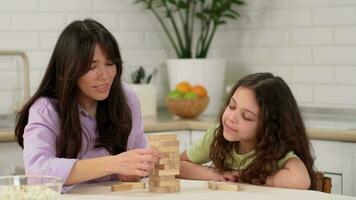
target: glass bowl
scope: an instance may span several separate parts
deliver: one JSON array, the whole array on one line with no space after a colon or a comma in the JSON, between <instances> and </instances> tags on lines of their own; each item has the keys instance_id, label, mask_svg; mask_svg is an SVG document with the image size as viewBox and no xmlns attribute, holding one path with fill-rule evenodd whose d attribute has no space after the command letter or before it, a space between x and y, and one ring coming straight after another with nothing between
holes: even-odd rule
<instances>
[{"instance_id":1,"label":"glass bowl","mask_svg":"<svg viewBox=\"0 0 356 200\"><path fill-rule=\"evenodd\" d=\"M62 183L60 178L49 176L33 176L22 175L18 176L0 176L0 199L3 200L57 200L61 192L62 187Z\"/></svg>"}]
</instances>

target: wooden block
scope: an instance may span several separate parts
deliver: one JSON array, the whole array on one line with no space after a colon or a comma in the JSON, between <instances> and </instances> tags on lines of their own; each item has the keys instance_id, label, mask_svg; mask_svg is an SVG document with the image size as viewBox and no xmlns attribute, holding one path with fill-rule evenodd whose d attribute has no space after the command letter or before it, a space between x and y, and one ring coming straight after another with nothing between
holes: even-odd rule
<instances>
[{"instance_id":1,"label":"wooden block","mask_svg":"<svg viewBox=\"0 0 356 200\"><path fill-rule=\"evenodd\" d=\"M159 181L149 180L149 187L178 187L180 185L180 181L176 179L175 180L169 181Z\"/></svg>"},{"instance_id":2,"label":"wooden block","mask_svg":"<svg viewBox=\"0 0 356 200\"><path fill-rule=\"evenodd\" d=\"M175 175L179 175L180 170L178 169L161 170L157 169L154 169L150 172L150 176L164 176Z\"/></svg>"},{"instance_id":3,"label":"wooden block","mask_svg":"<svg viewBox=\"0 0 356 200\"><path fill-rule=\"evenodd\" d=\"M111 190L112 192L121 191L126 191L131 190L133 189L133 185L127 184L120 184L122 183L114 185L111 186Z\"/></svg>"},{"instance_id":4,"label":"wooden block","mask_svg":"<svg viewBox=\"0 0 356 200\"><path fill-rule=\"evenodd\" d=\"M173 146L169 147L151 147L152 149L156 149L162 152L170 152L168 153L173 152L179 152L179 146Z\"/></svg>"},{"instance_id":5,"label":"wooden block","mask_svg":"<svg viewBox=\"0 0 356 200\"><path fill-rule=\"evenodd\" d=\"M177 169L179 170L180 168L180 162L178 161L174 161L170 162L166 164L155 164L154 168L157 169L162 170Z\"/></svg>"},{"instance_id":6,"label":"wooden block","mask_svg":"<svg viewBox=\"0 0 356 200\"><path fill-rule=\"evenodd\" d=\"M173 160L178 160L180 159L180 155L179 152L162 152L163 159L165 158Z\"/></svg>"},{"instance_id":7,"label":"wooden block","mask_svg":"<svg viewBox=\"0 0 356 200\"><path fill-rule=\"evenodd\" d=\"M159 160L158 163L159 164L169 164L175 162L180 162L180 159L175 159L163 158Z\"/></svg>"},{"instance_id":8,"label":"wooden block","mask_svg":"<svg viewBox=\"0 0 356 200\"><path fill-rule=\"evenodd\" d=\"M143 182L121 182L117 184L111 186L111 191L124 191L134 189L145 189L145 183Z\"/></svg>"},{"instance_id":9,"label":"wooden block","mask_svg":"<svg viewBox=\"0 0 356 200\"><path fill-rule=\"evenodd\" d=\"M145 182L123 182L120 184L127 184L132 185L133 189L145 189L146 187L145 186Z\"/></svg>"},{"instance_id":10,"label":"wooden block","mask_svg":"<svg viewBox=\"0 0 356 200\"><path fill-rule=\"evenodd\" d=\"M171 181L175 180L175 176L173 175L169 176L149 176L149 180L158 181L160 182Z\"/></svg>"},{"instance_id":11,"label":"wooden block","mask_svg":"<svg viewBox=\"0 0 356 200\"><path fill-rule=\"evenodd\" d=\"M213 181L208 181L208 188L213 190L217 190L218 189L217 184L217 182Z\"/></svg>"},{"instance_id":12,"label":"wooden block","mask_svg":"<svg viewBox=\"0 0 356 200\"><path fill-rule=\"evenodd\" d=\"M239 185L237 183L229 182L220 182L212 181L208 181L208 188L213 190L217 190L234 191L239 191L240 189Z\"/></svg>"},{"instance_id":13,"label":"wooden block","mask_svg":"<svg viewBox=\"0 0 356 200\"><path fill-rule=\"evenodd\" d=\"M156 141L148 140L149 146L154 147L171 147L178 146L179 148L179 140L165 141Z\"/></svg>"},{"instance_id":14,"label":"wooden block","mask_svg":"<svg viewBox=\"0 0 356 200\"><path fill-rule=\"evenodd\" d=\"M177 138L176 134L172 133L163 133L161 134L148 134L148 140L155 141L168 141L177 140Z\"/></svg>"}]
</instances>

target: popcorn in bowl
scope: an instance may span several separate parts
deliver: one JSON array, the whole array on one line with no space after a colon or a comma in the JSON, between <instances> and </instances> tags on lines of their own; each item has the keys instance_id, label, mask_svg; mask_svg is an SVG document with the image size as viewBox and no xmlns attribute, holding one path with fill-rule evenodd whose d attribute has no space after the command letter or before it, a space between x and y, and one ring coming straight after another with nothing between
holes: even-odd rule
<instances>
[{"instance_id":1,"label":"popcorn in bowl","mask_svg":"<svg viewBox=\"0 0 356 200\"><path fill-rule=\"evenodd\" d=\"M30 176L22 175L20 176L6 176L0 177L0 199L3 200L57 200L60 194L62 187L62 183L60 179L56 177L46 176Z\"/></svg>"}]
</instances>

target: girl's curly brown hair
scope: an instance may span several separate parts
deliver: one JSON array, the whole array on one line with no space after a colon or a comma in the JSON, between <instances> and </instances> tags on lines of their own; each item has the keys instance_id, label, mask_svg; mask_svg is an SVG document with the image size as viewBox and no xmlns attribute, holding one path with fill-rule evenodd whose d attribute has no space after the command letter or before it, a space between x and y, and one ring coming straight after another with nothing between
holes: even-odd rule
<instances>
[{"instance_id":1,"label":"girl's curly brown hair","mask_svg":"<svg viewBox=\"0 0 356 200\"><path fill-rule=\"evenodd\" d=\"M283 158L289 151L293 151L304 163L308 171L311 181L310 189L315 189L315 173L313 170L314 158L311 156L309 140L307 136L304 124L295 99L289 87L281 78L270 73L256 73L244 77L237 82L229 94L225 104L219 115L219 124L215 132L214 138L210 148L210 157L216 167L220 170L225 171L232 170L232 163L227 163L226 160L232 159L232 153L237 147L240 142L229 142L224 138L223 133L222 117L224 112L237 88L241 86L250 89L255 93L256 101L260 109L258 120L257 132L256 136L257 142L255 149L254 160L241 172L240 181L260 185L265 184L267 176L271 175L277 170L277 161Z\"/></svg>"}]
</instances>

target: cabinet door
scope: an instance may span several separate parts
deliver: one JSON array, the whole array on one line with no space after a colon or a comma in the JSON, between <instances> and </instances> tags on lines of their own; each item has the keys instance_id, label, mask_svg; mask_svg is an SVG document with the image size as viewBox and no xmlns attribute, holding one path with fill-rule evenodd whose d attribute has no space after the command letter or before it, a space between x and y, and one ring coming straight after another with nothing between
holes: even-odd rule
<instances>
[{"instance_id":1,"label":"cabinet door","mask_svg":"<svg viewBox=\"0 0 356 200\"><path fill-rule=\"evenodd\" d=\"M20 146L16 143L12 142L8 142L10 143L0 143L0 175L9 175L10 173L10 166L23 167L23 161L22 150Z\"/></svg>"},{"instance_id":2,"label":"cabinet door","mask_svg":"<svg viewBox=\"0 0 356 200\"><path fill-rule=\"evenodd\" d=\"M171 131L168 133L175 133L177 134L177 138L180 142L180 152L182 152L191 145L190 131L186 130L181 130L177 131ZM145 134L165 133L167 132L165 132L149 132L147 133Z\"/></svg>"},{"instance_id":3,"label":"cabinet door","mask_svg":"<svg viewBox=\"0 0 356 200\"><path fill-rule=\"evenodd\" d=\"M335 174L325 173L324 176L330 177L332 182L332 184L331 193L336 194L343 194L342 185L342 175L340 174Z\"/></svg>"},{"instance_id":4,"label":"cabinet door","mask_svg":"<svg viewBox=\"0 0 356 200\"><path fill-rule=\"evenodd\" d=\"M343 164L342 162L343 167L343 177L342 181L343 185L343 194L354 196L356 196L356 143L343 142Z\"/></svg>"},{"instance_id":5,"label":"cabinet door","mask_svg":"<svg viewBox=\"0 0 356 200\"><path fill-rule=\"evenodd\" d=\"M342 174L342 142L325 141L319 140L313 140L311 141L312 145L312 153L314 148L315 163L316 169L325 173L338 174Z\"/></svg>"}]
</instances>

